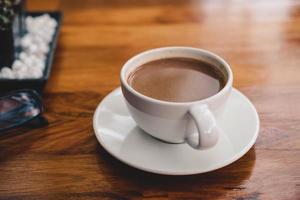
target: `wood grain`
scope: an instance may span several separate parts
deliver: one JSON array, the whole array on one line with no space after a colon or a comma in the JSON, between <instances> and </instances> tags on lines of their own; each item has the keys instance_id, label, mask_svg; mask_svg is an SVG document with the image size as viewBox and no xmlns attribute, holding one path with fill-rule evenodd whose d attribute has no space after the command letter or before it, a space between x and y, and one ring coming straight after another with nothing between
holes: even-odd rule
<instances>
[{"instance_id":1,"label":"wood grain","mask_svg":"<svg viewBox=\"0 0 300 200\"><path fill-rule=\"evenodd\" d=\"M223 1L219 0L206 1L188 0L130 0L126 1L116 0L107 1L101 0L28 0L29 10L53 10L58 9L64 11L64 21L52 73L44 95L45 113L50 122L49 126L33 130L24 128L14 130L0 136L0 199L178 199L300 199L300 27L300 0ZM234 86L247 95L257 108L261 121L260 135L254 147L243 157L234 163L216 171L199 175L174 177L151 174L134 169L114 159L98 143L92 130L92 118L94 110L103 97L119 85L119 71L123 63L132 56L144 50L169 45L179 45L197 47L210 50L224 57L232 66L234 74Z\"/></svg>"}]
</instances>

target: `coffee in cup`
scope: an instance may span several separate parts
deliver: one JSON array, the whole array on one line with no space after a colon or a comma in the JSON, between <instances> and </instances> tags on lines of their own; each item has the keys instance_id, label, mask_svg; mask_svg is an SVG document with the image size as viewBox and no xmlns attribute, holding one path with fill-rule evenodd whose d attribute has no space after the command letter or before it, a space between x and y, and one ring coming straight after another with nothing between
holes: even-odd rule
<instances>
[{"instance_id":1,"label":"coffee in cup","mask_svg":"<svg viewBox=\"0 0 300 200\"><path fill-rule=\"evenodd\" d=\"M224 74L214 66L200 60L176 57L174 58L165 58L149 62L142 65L135 69L129 76L127 80L130 86L138 92L146 96L163 101L174 102L189 102L201 100L214 95L222 89L226 83Z\"/></svg>"}]
</instances>

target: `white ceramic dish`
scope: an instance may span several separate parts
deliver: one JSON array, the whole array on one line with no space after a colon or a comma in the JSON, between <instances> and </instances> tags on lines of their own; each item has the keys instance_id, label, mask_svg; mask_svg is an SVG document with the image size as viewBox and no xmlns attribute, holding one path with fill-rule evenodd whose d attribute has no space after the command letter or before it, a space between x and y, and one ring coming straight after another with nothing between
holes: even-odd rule
<instances>
[{"instance_id":1,"label":"white ceramic dish","mask_svg":"<svg viewBox=\"0 0 300 200\"><path fill-rule=\"evenodd\" d=\"M152 137L138 128L128 111L120 88L117 88L105 97L99 105L94 113L93 124L96 137L102 146L112 155L121 161L133 167L146 171L159 174L170 175L185 175L202 173L218 169L230 164L243 156L252 147L256 140L259 132L259 120L257 112L255 108L252 104L242 93L235 89L233 89L229 97L223 117L217 121L223 131L216 145L210 149L198 151L185 144L170 144L162 142Z\"/></svg>"}]
</instances>

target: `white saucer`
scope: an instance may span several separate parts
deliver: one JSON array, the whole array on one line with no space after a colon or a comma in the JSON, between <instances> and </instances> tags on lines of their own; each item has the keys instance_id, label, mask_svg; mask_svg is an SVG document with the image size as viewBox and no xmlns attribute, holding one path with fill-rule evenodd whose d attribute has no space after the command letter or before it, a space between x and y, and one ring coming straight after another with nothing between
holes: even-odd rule
<instances>
[{"instance_id":1,"label":"white saucer","mask_svg":"<svg viewBox=\"0 0 300 200\"><path fill-rule=\"evenodd\" d=\"M226 108L223 119L217 122L224 132L221 136L216 146L210 149L197 151L193 149L186 144L170 144L164 143L152 137L137 127L130 115L125 104L120 88L117 88L104 98L97 108L94 115L93 124L96 136L101 145L112 155L123 162L133 167L149 172L168 175L184 175L202 173L214 170L228 165L243 156L254 144L258 135L259 129L259 119L255 108L249 100L241 93L237 90L233 89Z\"/></svg>"}]
</instances>

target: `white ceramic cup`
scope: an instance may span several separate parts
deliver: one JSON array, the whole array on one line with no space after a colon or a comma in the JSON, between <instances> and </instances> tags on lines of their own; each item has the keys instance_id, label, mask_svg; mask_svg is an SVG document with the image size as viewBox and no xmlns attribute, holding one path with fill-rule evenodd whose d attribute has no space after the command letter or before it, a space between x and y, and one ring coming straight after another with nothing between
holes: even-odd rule
<instances>
[{"instance_id":1,"label":"white ceramic cup","mask_svg":"<svg viewBox=\"0 0 300 200\"><path fill-rule=\"evenodd\" d=\"M181 143L185 142L195 149L206 149L214 146L217 142L221 131L217 123L217 118L221 116L232 88L233 76L230 66L220 57L210 52L201 49L186 47L164 47L143 52L135 56L126 62L122 68L120 76L121 82L122 92L131 115L139 127L152 136L166 142L173 143ZM171 102L159 100L146 96L133 89L127 82L128 76L138 67L151 61L166 58L173 58L171 57L191 58L201 60L208 63L217 68L224 74L226 81L224 88L214 95L202 100L190 102Z\"/></svg>"}]
</instances>

